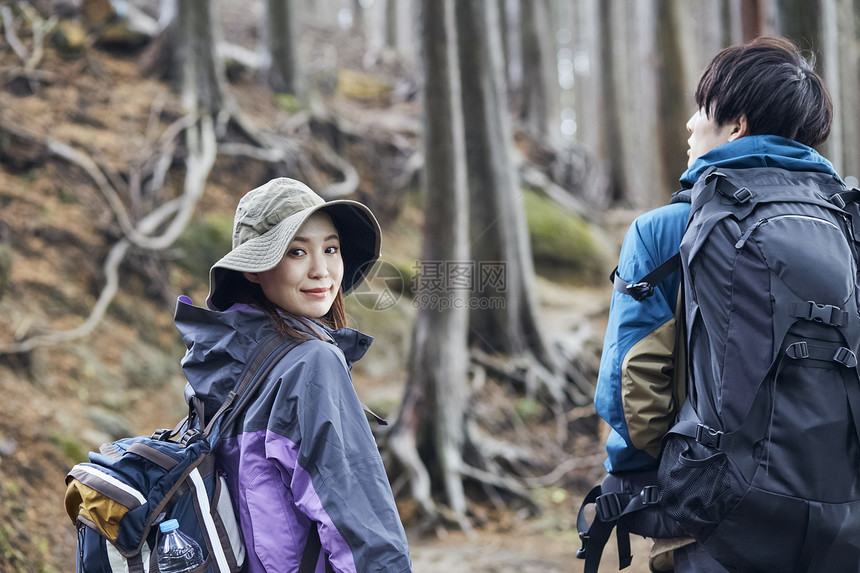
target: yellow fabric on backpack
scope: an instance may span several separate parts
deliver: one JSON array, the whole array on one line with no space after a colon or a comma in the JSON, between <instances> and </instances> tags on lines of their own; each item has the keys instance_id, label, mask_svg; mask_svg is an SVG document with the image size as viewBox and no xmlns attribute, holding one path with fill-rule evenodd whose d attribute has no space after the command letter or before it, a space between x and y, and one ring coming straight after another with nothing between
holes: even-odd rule
<instances>
[{"instance_id":1,"label":"yellow fabric on backpack","mask_svg":"<svg viewBox=\"0 0 860 573\"><path fill-rule=\"evenodd\" d=\"M118 535L120 521L130 509L72 478L68 484L65 496L65 508L73 523L77 522L79 518L86 523L94 525L108 540L115 541Z\"/></svg>"}]
</instances>

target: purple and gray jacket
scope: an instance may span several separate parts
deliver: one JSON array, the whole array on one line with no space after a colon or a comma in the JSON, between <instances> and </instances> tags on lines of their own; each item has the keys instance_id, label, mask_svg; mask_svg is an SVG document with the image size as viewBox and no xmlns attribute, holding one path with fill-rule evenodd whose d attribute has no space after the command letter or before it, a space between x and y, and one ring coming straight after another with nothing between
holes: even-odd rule
<instances>
[{"instance_id":1,"label":"purple and gray jacket","mask_svg":"<svg viewBox=\"0 0 860 573\"><path fill-rule=\"evenodd\" d=\"M349 374L352 363L363 356L372 339L353 329L330 330L315 325L329 340L312 339L295 347L274 367L249 408L231 427L223 429L217 450L248 549L245 572L297 572L311 527L317 525L322 546L336 572L411 572L408 545L378 449ZM223 313L190 305L190 300L183 296L176 307L176 324L188 349L182 363L192 393L204 401L206 413L214 413L240 376L255 348L275 331L264 313L245 305L235 305ZM323 558L318 561L316 572L325 571Z\"/></svg>"}]
</instances>

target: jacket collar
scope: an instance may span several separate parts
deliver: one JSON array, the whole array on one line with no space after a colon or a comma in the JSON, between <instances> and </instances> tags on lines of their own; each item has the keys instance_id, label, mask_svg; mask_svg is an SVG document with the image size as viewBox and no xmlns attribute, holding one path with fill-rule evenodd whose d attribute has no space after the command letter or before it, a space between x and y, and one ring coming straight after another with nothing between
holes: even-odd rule
<instances>
[{"instance_id":1,"label":"jacket collar","mask_svg":"<svg viewBox=\"0 0 860 573\"><path fill-rule=\"evenodd\" d=\"M790 171L807 171L827 173L839 178L832 164L812 148L792 140L777 136L767 135L745 136L717 147L698 158L681 176L680 181L683 188L692 187L701 175L711 166L730 168L779 167Z\"/></svg>"},{"instance_id":2,"label":"jacket collar","mask_svg":"<svg viewBox=\"0 0 860 573\"><path fill-rule=\"evenodd\" d=\"M355 329L349 328L342 328L335 330L329 328L324 325L314 323L314 326L322 330L328 337L330 342L334 343L343 353L349 367L351 368L354 363L362 358L373 341L372 337L366 335Z\"/></svg>"},{"instance_id":3,"label":"jacket collar","mask_svg":"<svg viewBox=\"0 0 860 573\"><path fill-rule=\"evenodd\" d=\"M227 352L235 358L244 361L244 355L252 351L254 346L271 334L272 328L265 313L254 307L242 304L235 304L225 311L214 311L207 308L193 306L191 299L184 296L178 299L175 317L176 325L182 335L187 347L191 348L192 343L213 349L220 348ZM314 338L320 337L327 342L335 344L343 353L349 367L363 357L374 339L352 328L343 328L335 330L314 321L292 317L284 317L289 321L290 325Z\"/></svg>"}]
</instances>

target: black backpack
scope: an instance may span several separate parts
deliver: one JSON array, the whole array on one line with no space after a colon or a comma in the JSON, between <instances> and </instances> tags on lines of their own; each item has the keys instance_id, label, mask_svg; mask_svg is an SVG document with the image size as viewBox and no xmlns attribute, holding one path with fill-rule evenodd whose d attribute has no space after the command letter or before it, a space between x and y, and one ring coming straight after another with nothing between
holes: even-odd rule
<instances>
[{"instance_id":1,"label":"black backpack","mask_svg":"<svg viewBox=\"0 0 860 573\"><path fill-rule=\"evenodd\" d=\"M693 188L690 219L681 247L688 357L687 398L676 425L665 438L658 479L662 508L726 567L734 571L857 573L860 568L860 387L857 354L860 350L860 320L857 299L857 246L852 225L857 222L846 209L845 197L852 197L836 177L821 173L792 173L776 168L722 170L710 169Z\"/></svg>"},{"instance_id":2,"label":"black backpack","mask_svg":"<svg viewBox=\"0 0 860 573\"><path fill-rule=\"evenodd\" d=\"M848 191L834 175L762 167L737 170L709 168L692 189L690 218L680 249L686 329L687 397L677 422L664 439L657 484L659 504L669 516L730 571L857 573L860 569L860 383L857 357L860 347L856 226L860 227L856 190ZM648 295L648 288L668 274L665 269L633 286L637 294Z\"/></svg>"}]
</instances>

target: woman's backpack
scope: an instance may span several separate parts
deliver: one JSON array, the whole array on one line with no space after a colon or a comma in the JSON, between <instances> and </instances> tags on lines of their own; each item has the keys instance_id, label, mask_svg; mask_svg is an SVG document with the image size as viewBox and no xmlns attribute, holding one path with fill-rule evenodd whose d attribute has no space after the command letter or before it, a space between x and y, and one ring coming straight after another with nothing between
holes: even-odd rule
<instances>
[{"instance_id":1,"label":"woman's backpack","mask_svg":"<svg viewBox=\"0 0 860 573\"><path fill-rule=\"evenodd\" d=\"M75 465L66 477L65 507L78 531L78 551L76 572L85 573L122 572L137 573L156 572L155 551L160 523L168 519L178 519L180 531L193 538L202 549L205 562L199 573L235 573L241 569L245 558L245 547L224 476L218 469L213 451L222 427L228 427L253 399L258 385L264 381L271 370L297 343L273 336L261 345L246 367L234 390L230 392L219 410L206 420L201 401L191 398L189 416L173 430L158 430L153 435L126 438L102 445L98 453L90 452L89 462Z\"/></svg>"}]
</instances>

